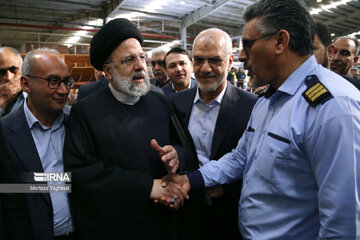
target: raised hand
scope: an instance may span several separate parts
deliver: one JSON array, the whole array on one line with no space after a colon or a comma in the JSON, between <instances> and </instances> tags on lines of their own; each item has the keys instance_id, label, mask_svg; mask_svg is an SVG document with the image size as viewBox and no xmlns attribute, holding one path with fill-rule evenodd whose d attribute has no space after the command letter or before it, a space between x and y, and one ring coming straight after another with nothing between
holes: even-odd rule
<instances>
[{"instance_id":1,"label":"raised hand","mask_svg":"<svg viewBox=\"0 0 360 240\"><path fill-rule=\"evenodd\" d=\"M166 145L163 147L160 146L155 139L152 139L151 141L151 145L152 147L158 154L167 169L169 173L174 174L179 167L180 162L179 161L178 155L174 147L170 145Z\"/></svg>"},{"instance_id":2,"label":"raised hand","mask_svg":"<svg viewBox=\"0 0 360 240\"><path fill-rule=\"evenodd\" d=\"M6 105L16 96L21 89L20 82L20 78L18 77L11 81L4 81L0 82L0 108L1 106L4 110L6 106Z\"/></svg>"},{"instance_id":3,"label":"raised hand","mask_svg":"<svg viewBox=\"0 0 360 240\"><path fill-rule=\"evenodd\" d=\"M172 182L168 183L166 187L162 187L162 180L160 179L155 179L153 185L153 187L151 193L150 198L154 200L154 202L160 202L168 207L177 209L182 205L184 204L184 199L188 199L189 198L187 193L179 184L173 183Z\"/></svg>"}]
</instances>

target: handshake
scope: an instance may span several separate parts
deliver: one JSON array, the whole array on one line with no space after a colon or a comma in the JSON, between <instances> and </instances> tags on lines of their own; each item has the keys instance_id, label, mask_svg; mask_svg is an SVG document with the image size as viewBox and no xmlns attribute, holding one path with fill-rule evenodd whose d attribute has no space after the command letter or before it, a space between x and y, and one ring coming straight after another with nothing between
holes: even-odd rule
<instances>
[{"instance_id":1,"label":"handshake","mask_svg":"<svg viewBox=\"0 0 360 240\"><path fill-rule=\"evenodd\" d=\"M190 184L187 175L176 175L170 174L160 179L155 179L154 182L150 197L156 203L161 203L170 208L178 209L183 204L185 199L189 199L188 193L190 189Z\"/></svg>"},{"instance_id":2,"label":"handshake","mask_svg":"<svg viewBox=\"0 0 360 240\"><path fill-rule=\"evenodd\" d=\"M151 146L157 153L167 170L169 174L161 179L154 179L151 193L150 198L156 203L161 203L168 207L177 209L184 204L184 199L189 199L188 193L190 189L190 184L187 175L175 175L176 170L178 169L180 165L178 155L174 147L170 145L168 145L161 147L154 138L151 141Z\"/></svg>"}]
</instances>

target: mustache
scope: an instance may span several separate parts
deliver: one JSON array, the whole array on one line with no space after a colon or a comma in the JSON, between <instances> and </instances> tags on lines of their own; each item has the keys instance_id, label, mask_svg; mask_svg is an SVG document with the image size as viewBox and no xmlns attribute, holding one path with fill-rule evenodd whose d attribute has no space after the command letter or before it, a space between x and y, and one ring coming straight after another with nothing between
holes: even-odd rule
<instances>
[{"instance_id":1,"label":"mustache","mask_svg":"<svg viewBox=\"0 0 360 240\"><path fill-rule=\"evenodd\" d=\"M201 73L196 76L198 77L202 77L209 78L218 77L214 74L210 73Z\"/></svg>"},{"instance_id":2,"label":"mustache","mask_svg":"<svg viewBox=\"0 0 360 240\"><path fill-rule=\"evenodd\" d=\"M132 74L132 79L145 78L145 71L140 71L138 72L134 72L133 76Z\"/></svg>"},{"instance_id":3,"label":"mustache","mask_svg":"<svg viewBox=\"0 0 360 240\"><path fill-rule=\"evenodd\" d=\"M155 69L154 74L161 74L164 73L160 70L156 70Z\"/></svg>"}]
</instances>

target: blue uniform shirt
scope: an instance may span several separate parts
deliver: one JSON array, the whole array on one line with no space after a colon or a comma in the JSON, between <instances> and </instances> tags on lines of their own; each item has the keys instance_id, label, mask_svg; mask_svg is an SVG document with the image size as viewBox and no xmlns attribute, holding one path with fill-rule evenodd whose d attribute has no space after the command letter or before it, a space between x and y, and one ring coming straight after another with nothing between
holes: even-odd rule
<instances>
[{"instance_id":1,"label":"blue uniform shirt","mask_svg":"<svg viewBox=\"0 0 360 240\"><path fill-rule=\"evenodd\" d=\"M259 99L254 108L247 129L234 150L217 161L211 161L200 169L201 175L197 172L188 173L191 186L196 187L204 183L206 187L230 182L243 177L243 184L239 206L239 228L245 239L290 239L294 240L329 239L354 239L356 232L356 213L355 176L354 166L358 166L360 157L360 93L354 86L338 75L318 65L313 55L290 75L274 94L267 98L263 97ZM310 75L316 75L319 80L334 97L312 108L302 95L308 88L305 81Z\"/></svg>"}]
</instances>

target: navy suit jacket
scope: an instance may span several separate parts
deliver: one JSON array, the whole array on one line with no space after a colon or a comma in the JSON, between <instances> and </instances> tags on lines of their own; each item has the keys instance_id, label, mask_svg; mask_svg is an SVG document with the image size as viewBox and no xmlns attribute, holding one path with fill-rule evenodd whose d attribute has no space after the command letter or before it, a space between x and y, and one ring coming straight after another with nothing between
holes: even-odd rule
<instances>
[{"instance_id":1,"label":"navy suit jacket","mask_svg":"<svg viewBox=\"0 0 360 240\"><path fill-rule=\"evenodd\" d=\"M109 82L107 78L105 77L103 77L97 81L93 82L90 83L79 87L79 90L77 96L77 100L81 100L81 99L94 93L98 91L107 87Z\"/></svg>"},{"instance_id":2,"label":"navy suit jacket","mask_svg":"<svg viewBox=\"0 0 360 240\"><path fill-rule=\"evenodd\" d=\"M163 89L165 95L171 95L177 92L175 90L172 86L172 83L170 83L170 84L162 88L162 91ZM197 84L197 83L195 79L191 78L191 88L189 89L195 88L196 90Z\"/></svg>"},{"instance_id":3,"label":"navy suit jacket","mask_svg":"<svg viewBox=\"0 0 360 240\"><path fill-rule=\"evenodd\" d=\"M220 107L215 126L212 142L210 160L217 160L237 146L238 142L246 128L249 119L254 105L257 100L257 96L248 92L241 90L228 82L223 99ZM205 211L205 219L203 219L207 229L204 233L206 239L242 239L238 230L237 221L238 223L238 204L240 196L241 185L241 181L237 181L232 183L222 185L223 194L219 197L213 198L208 202L208 207ZM192 88L188 90L179 92L168 97L172 99L178 111L180 117L183 119L185 126L188 126L195 96L198 88Z\"/></svg>"},{"instance_id":4,"label":"navy suit jacket","mask_svg":"<svg viewBox=\"0 0 360 240\"><path fill-rule=\"evenodd\" d=\"M93 94L100 90L104 89L108 87L109 81L106 77L102 77L100 80L84 85L79 88L79 91L77 97L77 102L85 97ZM164 94L163 90L153 85L151 85L150 88L151 91L153 91L157 92L161 94Z\"/></svg>"},{"instance_id":5,"label":"navy suit jacket","mask_svg":"<svg viewBox=\"0 0 360 240\"><path fill-rule=\"evenodd\" d=\"M29 193L27 194L17 193L15 194L3 194L2 200L4 215L5 229L10 239L22 239L53 240L53 212L52 205L49 193ZM23 105L21 107L0 119L2 127L3 135L8 152L10 156L9 160L2 159L5 169L1 169L0 174L3 182L8 182L19 183L20 174L24 172L44 172L42 166L39 156L28 125L25 116Z\"/></svg>"}]
</instances>

